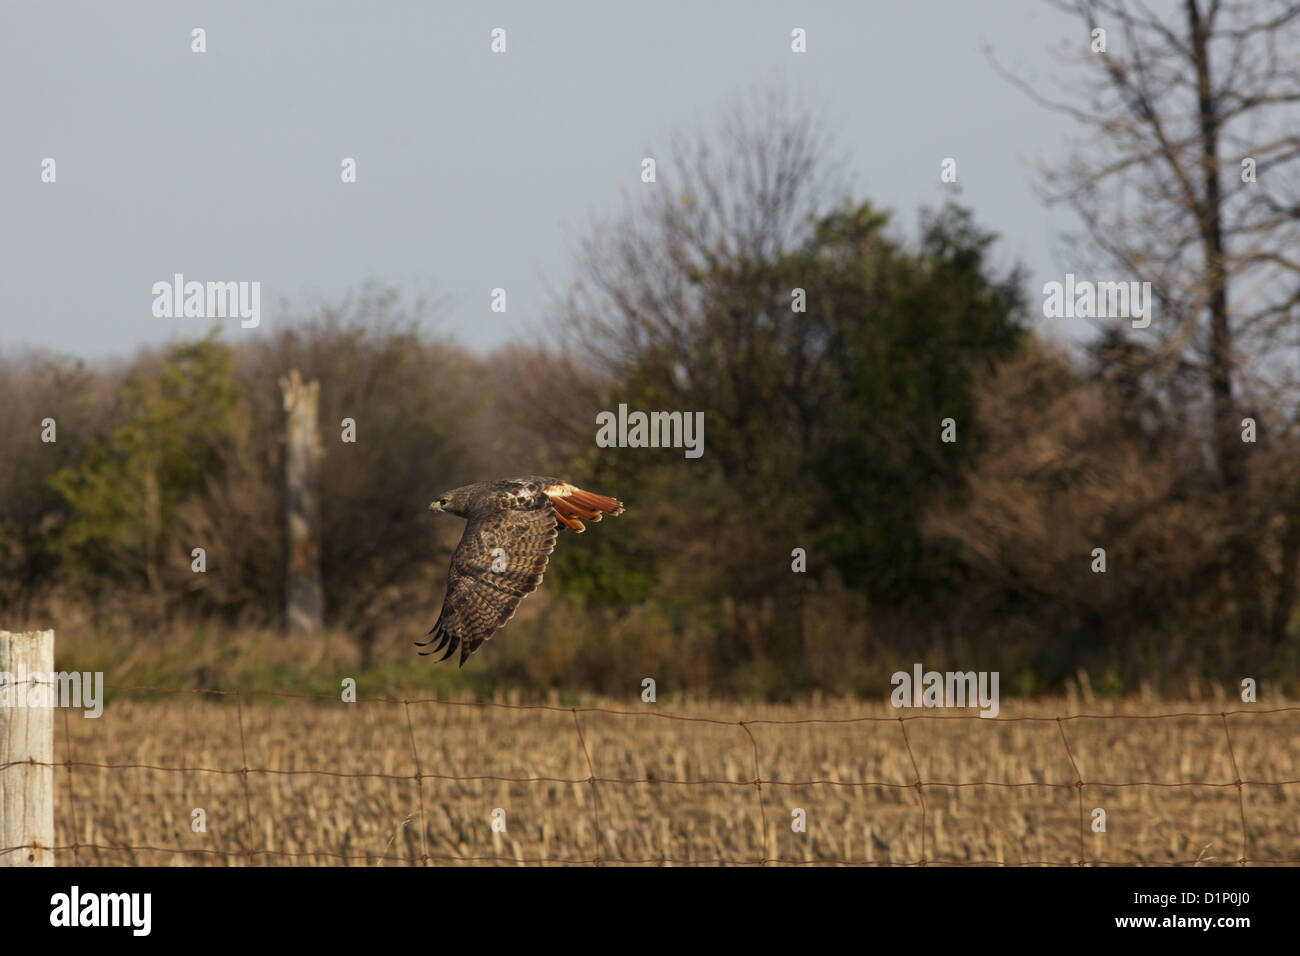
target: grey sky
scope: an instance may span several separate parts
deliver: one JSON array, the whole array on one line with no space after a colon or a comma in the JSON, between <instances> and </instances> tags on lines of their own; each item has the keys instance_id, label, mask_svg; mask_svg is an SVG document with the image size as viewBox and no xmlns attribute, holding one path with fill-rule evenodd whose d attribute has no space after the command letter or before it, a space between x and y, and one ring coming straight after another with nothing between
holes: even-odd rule
<instances>
[{"instance_id":1,"label":"grey sky","mask_svg":"<svg viewBox=\"0 0 1300 956\"><path fill-rule=\"evenodd\" d=\"M1034 0L825 3L266 3L229 3L6 3L0 6L0 263L4 300L0 350L34 346L97 358L207 330L207 321L153 317L150 285L182 271L189 280L260 280L263 303L260 330L226 322L226 339L266 333L285 315L279 304L336 299L371 278L409 294L447 294L452 304L438 328L477 350L492 347L517 330L534 330L545 315L547 285L563 289L573 277L570 239L594 215L616 209L622 189L641 189L639 159L677 127L704 124L734 94L776 80L825 110L848 162L855 195L894 210L897 224L912 233L920 204L937 205L952 194L937 176L943 156L957 158L962 201L1002 237L998 263L1025 262L1032 291L1072 267L1051 253L1066 214L1042 208L1025 162L1063 157L1068 122L1037 107L995 74L980 51L983 42L1024 76L1046 78L1067 38L1079 51L1087 42L1074 21ZM358 160L359 183L340 183L340 161L347 155ZM489 311L491 288L508 289L508 315ZM508 53L489 52L490 29L508 30ZM789 51L793 27L808 30L808 54ZM190 53L190 30L207 30L208 53ZM40 162L56 159L58 184L40 183Z\"/></svg>"}]
</instances>

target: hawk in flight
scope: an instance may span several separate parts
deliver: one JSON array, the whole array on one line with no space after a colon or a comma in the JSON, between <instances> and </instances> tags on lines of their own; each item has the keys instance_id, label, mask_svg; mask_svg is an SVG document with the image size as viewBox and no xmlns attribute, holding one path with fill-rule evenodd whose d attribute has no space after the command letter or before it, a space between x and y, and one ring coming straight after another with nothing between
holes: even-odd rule
<instances>
[{"instance_id":1,"label":"hawk in flight","mask_svg":"<svg viewBox=\"0 0 1300 956\"><path fill-rule=\"evenodd\" d=\"M621 501L583 490L556 478L530 476L471 484L446 492L428 506L431 511L452 513L467 519L467 526L451 558L445 599L437 621L420 647L434 645L423 656L447 649L439 660L445 660L460 647L460 666L480 645L512 618L520 601L539 586L560 529L567 528L579 533L585 530L582 519L599 522L604 514L617 515L624 511Z\"/></svg>"}]
</instances>

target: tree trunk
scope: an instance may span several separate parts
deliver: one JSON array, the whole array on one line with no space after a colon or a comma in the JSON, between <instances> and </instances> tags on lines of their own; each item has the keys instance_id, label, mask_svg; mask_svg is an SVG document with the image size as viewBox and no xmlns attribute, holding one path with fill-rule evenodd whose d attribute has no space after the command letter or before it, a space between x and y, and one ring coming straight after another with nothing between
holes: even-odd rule
<instances>
[{"instance_id":1,"label":"tree trunk","mask_svg":"<svg viewBox=\"0 0 1300 956\"><path fill-rule=\"evenodd\" d=\"M286 490L287 560L285 626L290 634L315 636L323 631L323 588L320 564L320 524L319 471L322 454L318 423L319 382L305 383L296 369L280 380L286 418Z\"/></svg>"},{"instance_id":2,"label":"tree trunk","mask_svg":"<svg viewBox=\"0 0 1300 956\"><path fill-rule=\"evenodd\" d=\"M1215 454L1225 514L1229 516L1228 563L1234 586L1243 649L1249 656L1259 652L1264 635L1264 613L1257 555L1250 526L1247 502L1245 449L1240 437L1240 424L1233 395L1234 361L1223 231L1223 206L1218 153L1220 118L1213 94L1207 24L1202 19L1196 0L1187 0L1186 7L1197 77L1197 105L1201 142L1202 197L1199 215L1210 323L1208 367L1212 406Z\"/></svg>"}]
</instances>

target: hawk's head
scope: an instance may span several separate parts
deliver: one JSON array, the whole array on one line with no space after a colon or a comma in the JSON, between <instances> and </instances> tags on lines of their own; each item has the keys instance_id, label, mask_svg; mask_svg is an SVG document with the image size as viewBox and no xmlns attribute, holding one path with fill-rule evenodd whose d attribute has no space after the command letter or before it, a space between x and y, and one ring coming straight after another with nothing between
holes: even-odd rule
<instances>
[{"instance_id":1,"label":"hawk's head","mask_svg":"<svg viewBox=\"0 0 1300 956\"><path fill-rule=\"evenodd\" d=\"M451 491L445 492L429 505L429 511L452 513L463 517L466 513L465 509L467 504L466 497L467 488L459 488Z\"/></svg>"}]
</instances>

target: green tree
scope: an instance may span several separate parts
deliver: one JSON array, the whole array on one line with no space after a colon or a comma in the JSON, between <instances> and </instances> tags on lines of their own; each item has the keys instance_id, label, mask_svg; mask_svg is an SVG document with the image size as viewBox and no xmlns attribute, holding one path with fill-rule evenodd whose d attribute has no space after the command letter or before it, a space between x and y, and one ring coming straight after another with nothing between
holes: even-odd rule
<instances>
[{"instance_id":1,"label":"green tree","mask_svg":"<svg viewBox=\"0 0 1300 956\"><path fill-rule=\"evenodd\" d=\"M949 555L922 536L921 517L938 495L960 488L964 473L977 459L982 437L973 411L974 378L1015 352L1022 339L1023 305L1016 271L998 278L990 274L985 255L995 237L977 228L968 211L953 205L925 218L919 248L910 252L884 236L885 217L865 204L832 214L818 222L814 242L790 264L792 275L812 275L809 321L821 327L828 342L828 374L836 383L834 407L809 464L835 519L821 524L827 551L848 584L865 591L876 604L895 605L910 599L933 600L937 589L957 572ZM956 443L941 443L941 421L951 418L955 427Z\"/></svg>"},{"instance_id":2,"label":"green tree","mask_svg":"<svg viewBox=\"0 0 1300 956\"><path fill-rule=\"evenodd\" d=\"M189 570L189 549L174 542L171 536L179 504L199 489L220 469L225 445L231 436L237 400L230 349L213 337L172 347L156 365L131 374L119 391L121 423L105 438L92 444L79 464L61 469L50 480L69 511L60 539L60 549L72 581L93 591L109 584L145 585L161 613L168 565Z\"/></svg>"}]
</instances>

